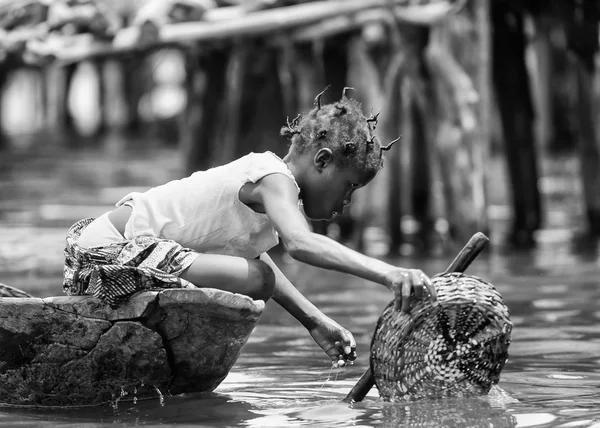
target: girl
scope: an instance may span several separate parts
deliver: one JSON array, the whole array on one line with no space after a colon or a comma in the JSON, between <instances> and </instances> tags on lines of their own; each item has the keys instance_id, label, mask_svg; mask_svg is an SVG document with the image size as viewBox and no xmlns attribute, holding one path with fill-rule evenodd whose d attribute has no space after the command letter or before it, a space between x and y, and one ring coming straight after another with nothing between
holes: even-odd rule
<instances>
[{"instance_id":1,"label":"girl","mask_svg":"<svg viewBox=\"0 0 600 428\"><path fill-rule=\"evenodd\" d=\"M283 160L270 152L249 154L228 164L196 173L180 180L175 180L142 193L130 193L116 203L117 208L94 219L81 220L70 228L67 238L64 289L67 294L92 294L115 306L136 291L157 287L212 287L264 300L272 298L307 328L308 332L334 363L343 366L348 359L354 359L356 344L351 333L321 312L300 293L275 265L267 253L281 239L293 259L315 266L347 273L384 285L395 294L396 309L408 311L411 292L417 298L422 298L426 286L434 303L437 296L430 280L421 270L396 267L354 251L325 236L312 233L304 216L314 219L332 219L351 203L353 193L371 181L383 165L383 153L393 145L381 146L373 134L378 117L364 118L359 103L346 97L345 88L341 101L321 106L319 94L311 111L282 128L282 134L292 140L289 152Z\"/></svg>"}]
</instances>

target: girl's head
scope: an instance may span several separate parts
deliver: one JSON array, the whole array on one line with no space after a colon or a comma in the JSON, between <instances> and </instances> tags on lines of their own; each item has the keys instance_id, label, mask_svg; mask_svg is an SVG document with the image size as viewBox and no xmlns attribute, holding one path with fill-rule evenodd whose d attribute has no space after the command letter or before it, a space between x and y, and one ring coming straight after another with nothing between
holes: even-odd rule
<instances>
[{"instance_id":1,"label":"girl's head","mask_svg":"<svg viewBox=\"0 0 600 428\"><path fill-rule=\"evenodd\" d=\"M340 100L331 104L321 105L320 98L323 92L316 96L314 108L304 115L300 115L281 130L281 134L291 139L291 147L286 159L297 164L294 173L301 189L301 196L306 214L313 219L329 219L343 211L343 207L350 204L353 191L371 181L383 166L383 155L395 141L387 146L382 146L374 134L378 114L368 118L363 115L360 103L346 96L346 90L352 88L345 88Z\"/></svg>"}]
</instances>

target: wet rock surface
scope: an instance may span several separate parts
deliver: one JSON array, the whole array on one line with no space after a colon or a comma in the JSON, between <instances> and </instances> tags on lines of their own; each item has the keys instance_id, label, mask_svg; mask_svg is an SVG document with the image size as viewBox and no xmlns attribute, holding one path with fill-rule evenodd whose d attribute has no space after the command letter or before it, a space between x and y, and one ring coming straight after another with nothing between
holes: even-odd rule
<instances>
[{"instance_id":1,"label":"wet rock surface","mask_svg":"<svg viewBox=\"0 0 600 428\"><path fill-rule=\"evenodd\" d=\"M70 296L35 298L0 297L0 403L13 405L62 406L92 405L123 399L143 399L171 393L211 391L221 383L237 359L264 307L264 303L244 296L213 289L171 289L138 293L115 311L91 296Z\"/></svg>"}]
</instances>

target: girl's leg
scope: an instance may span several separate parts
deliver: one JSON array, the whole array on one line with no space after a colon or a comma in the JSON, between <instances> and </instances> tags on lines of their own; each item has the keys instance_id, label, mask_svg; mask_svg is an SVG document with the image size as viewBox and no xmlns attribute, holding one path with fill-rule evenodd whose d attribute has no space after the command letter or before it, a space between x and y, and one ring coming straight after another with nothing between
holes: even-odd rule
<instances>
[{"instance_id":1,"label":"girl's leg","mask_svg":"<svg viewBox=\"0 0 600 428\"><path fill-rule=\"evenodd\" d=\"M267 301L272 296L275 286L275 276L270 266L260 260L224 255L200 254L196 259L180 276L200 288L209 287L246 295L254 299Z\"/></svg>"}]
</instances>

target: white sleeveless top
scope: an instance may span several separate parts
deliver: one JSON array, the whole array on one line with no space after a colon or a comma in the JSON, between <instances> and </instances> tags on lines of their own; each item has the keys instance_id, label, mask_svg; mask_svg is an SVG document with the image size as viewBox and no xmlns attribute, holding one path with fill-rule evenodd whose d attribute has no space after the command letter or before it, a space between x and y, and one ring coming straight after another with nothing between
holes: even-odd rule
<instances>
[{"instance_id":1,"label":"white sleeveless top","mask_svg":"<svg viewBox=\"0 0 600 428\"><path fill-rule=\"evenodd\" d=\"M257 213L239 200L239 192L243 185L249 182L256 182L267 175L278 173L286 175L298 186L291 172L281 158L271 152L251 153L230 163L204 171L200 171L180 180L175 180L149 190L143 193L133 192L121 199L115 206L128 205L132 207L132 213L125 227L125 239L132 239L139 236L151 236L173 240L185 247L199 252L255 258L275 246L279 240L278 235L266 214Z\"/></svg>"}]
</instances>

